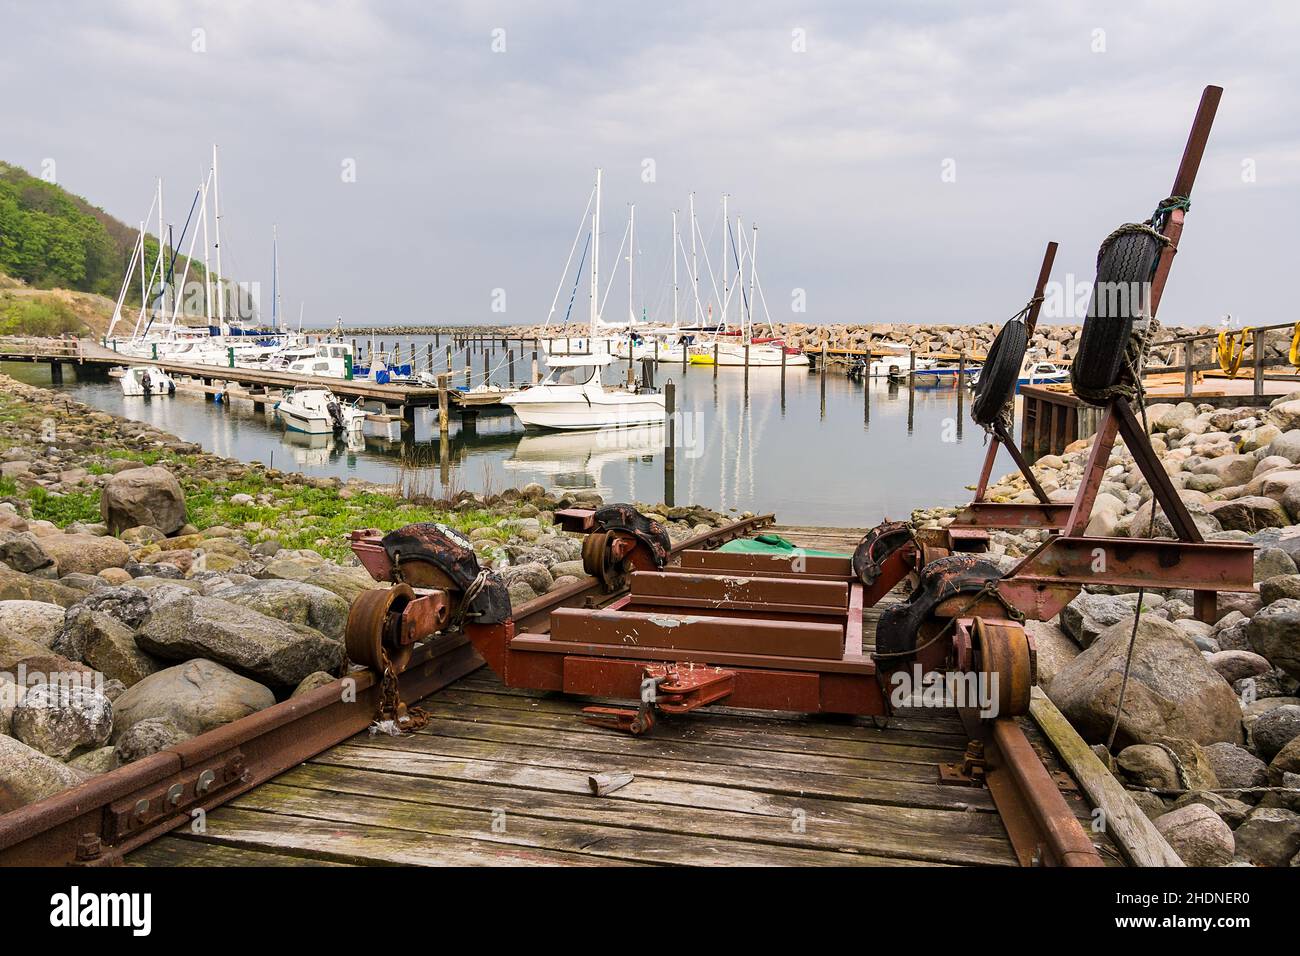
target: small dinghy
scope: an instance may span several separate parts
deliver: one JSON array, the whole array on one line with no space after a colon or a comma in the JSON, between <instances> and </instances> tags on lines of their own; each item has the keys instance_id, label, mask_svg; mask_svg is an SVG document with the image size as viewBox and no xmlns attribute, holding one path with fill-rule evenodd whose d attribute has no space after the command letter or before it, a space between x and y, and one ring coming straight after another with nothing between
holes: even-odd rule
<instances>
[{"instance_id":1,"label":"small dinghy","mask_svg":"<svg viewBox=\"0 0 1300 956\"><path fill-rule=\"evenodd\" d=\"M162 369L149 365L127 367L121 377L120 384L124 395L132 397L158 395L173 395L176 390L174 382Z\"/></svg>"},{"instance_id":2,"label":"small dinghy","mask_svg":"<svg viewBox=\"0 0 1300 956\"><path fill-rule=\"evenodd\" d=\"M367 413L356 405L342 402L328 388L309 386L295 388L285 394L274 407L288 429L308 434L339 435L362 431Z\"/></svg>"}]
</instances>

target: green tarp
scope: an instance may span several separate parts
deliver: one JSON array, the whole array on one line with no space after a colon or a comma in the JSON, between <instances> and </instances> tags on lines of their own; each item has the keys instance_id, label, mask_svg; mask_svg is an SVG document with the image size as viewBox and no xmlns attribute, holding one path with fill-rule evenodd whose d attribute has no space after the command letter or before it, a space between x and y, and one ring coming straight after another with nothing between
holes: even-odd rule
<instances>
[{"instance_id":1,"label":"green tarp","mask_svg":"<svg viewBox=\"0 0 1300 956\"><path fill-rule=\"evenodd\" d=\"M750 538L735 539L721 546L718 550L725 553L778 554L790 554L798 552L808 556L851 557L851 555L833 551L803 548L798 548L792 543L778 535L769 533Z\"/></svg>"}]
</instances>

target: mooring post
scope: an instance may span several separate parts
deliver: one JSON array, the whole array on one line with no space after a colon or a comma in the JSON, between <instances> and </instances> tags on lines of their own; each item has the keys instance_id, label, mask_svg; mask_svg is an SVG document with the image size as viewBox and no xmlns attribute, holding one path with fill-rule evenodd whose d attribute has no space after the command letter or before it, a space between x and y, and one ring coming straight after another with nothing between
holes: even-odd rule
<instances>
[{"instance_id":1,"label":"mooring post","mask_svg":"<svg viewBox=\"0 0 1300 956\"><path fill-rule=\"evenodd\" d=\"M541 378L540 374L538 349L534 348L532 352L531 365L531 380L533 384L540 382Z\"/></svg>"},{"instance_id":2,"label":"mooring post","mask_svg":"<svg viewBox=\"0 0 1300 956\"><path fill-rule=\"evenodd\" d=\"M450 373L443 373L438 375L437 381L438 393L438 421L439 431L442 436L446 436L449 430L449 397L448 393Z\"/></svg>"},{"instance_id":3,"label":"mooring post","mask_svg":"<svg viewBox=\"0 0 1300 956\"><path fill-rule=\"evenodd\" d=\"M1257 400L1263 395L1265 357L1265 332L1257 329L1252 333L1254 357L1254 371L1253 394Z\"/></svg>"},{"instance_id":4,"label":"mooring post","mask_svg":"<svg viewBox=\"0 0 1300 956\"><path fill-rule=\"evenodd\" d=\"M1194 345L1194 340L1189 337L1183 340L1181 344L1184 369L1184 398L1189 399L1193 396L1195 378L1193 365Z\"/></svg>"},{"instance_id":5,"label":"mooring post","mask_svg":"<svg viewBox=\"0 0 1300 956\"><path fill-rule=\"evenodd\" d=\"M512 387L515 381L514 360L514 350L512 348L507 350L508 364L508 375L509 373L508 384Z\"/></svg>"},{"instance_id":6,"label":"mooring post","mask_svg":"<svg viewBox=\"0 0 1300 956\"><path fill-rule=\"evenodd\" d=\"M957 382L957 436L961 436L962 421L963 413L966 366L966 354L964 350L959 353Z\"/></svg>"},{"instance_id":7,"label":"mooring post","mask_svg":"<svg viewBox=\"0 0 1300 956\"><path fill-rule=\"evenodd\" d=\"M675 383L670 380L665 383L664 390L666 421L664 459L664 471L665 503L674 506L675 444Z\"/></svg>"},{"instance_id":8,"label":"mooring post","mask_svg":"<svg viewBox=\"0 0 1300 956\"><path fill-rule=\"evenodd\" d=\"M489 366L490 354L488 350L484 349L482 357L483 359L483 384L486 386L491 383L489 381L490 375Z\"/></svg>"},{"instance_id":9,"label":"mooring post","mask_svg":"<svg viewBox=\"0 0 1300 956\"><path fill-rule=\"evenodd\" d=\"M58 385L63 383L63 376L62 363L53 360L50 364L51 384Z\"/></svg>"},{"instance_id":10,"label":"mooring post","mask_svg":"<svg viewBox=\"0 0 1300 956\"><path fill-rule=\"evenodd\" d=\"M823 331L823 337L821 342L819 370L824 379L827 370L828 360L828 342Z\"/></svg>"}]
</instances>

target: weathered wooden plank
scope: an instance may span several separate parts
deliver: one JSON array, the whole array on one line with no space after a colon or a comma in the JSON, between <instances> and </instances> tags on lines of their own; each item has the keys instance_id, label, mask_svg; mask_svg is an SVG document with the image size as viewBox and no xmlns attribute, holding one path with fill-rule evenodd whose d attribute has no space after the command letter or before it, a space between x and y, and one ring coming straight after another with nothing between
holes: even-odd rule
<instances>
[{"instance_id":1,"label":"weathered wooden plank","mask_svg":"<svg viewBox=\"0 0 1300 956\"><path fill-rule=\"evenodd\" d=\"M320 859L204 842L181 835L167 835L127 854L123 865L156 867L185 866L228 867L294 867L311 866L332 867L348 865Z\"/></svg>"},{"instance_id":2,"label":"weathered wooden plank","mask_svg":"<svg viewBox=\"0 0 1300 956\"><path fill-rule=\"evenodd\" d=\"M375 771L332 765L305 765L276 778L281 785L370 795L466 808L503 807L511 813L625 827L643 831L662 831L794 846L852 850L869 854L933 862L1010 865L1016 862L999 821L991 814L870 806L865 813L845 812L845 805L830 801L749 797L774 813L759 813L701 807L682 793L667 794L677 786L668 781L634 781L598 799L579 789L585 776L575 772L557 774L559 789L540 790L505 784L444 780L432 787L426 778L391 773L384 760ZM667 804L655 798L670 794L676 802ZM374 753L361 756L357 762L374 759Z\"/></svg>"},{"instance_id":3,"label":"weathered wooden plank","mask_svg":"<svg viewBox=\"0 0 1300 956\"><path fill-rule=\"evenodd\" d=\"M1105 813L1105 831L1134 865L1180 867L1185 865L1147 816L1138 807L1118 780L1111 774L1046 695L1038 687L1031 691L1030 714L1042 729L1094 804Z\"/></svg>"},{"instance_id":4,"label":"weathered wooden plank","mask_svg":"<svg viewBox=\"0 0 1300 956\"><path fill-rule=\"evenodd\" d=\"M993 809L988 792L975 788L960 788L916 781L865 778L857 776L709 763L650 755L620 755L568 749L563 747L533 745L419 734L404 738L383 737L353 738L357 746L401 752L409 756L420 754L580 770L586 773L615 766L645 777L739 787L763 791L900 805L955 809Z\"/></svg>"},{"instance_id":5,"label":"weathered wooden plank","mask_svg":"<svg viewBox=\"0 0 1300 956\"><path fill-rule=\"evenodd\" d=\"M387 831L410 831L423 836L440 835L456 842L467 841L538 851L548 851L615 861L660 864L769 866L792 865L917 865L864 854L756 844L714 836L704 837L662 832L647 834L631 829L512 814L499 807L484 806L473 810L348 793L340 794L268 783L235 799L232 805L240 809L256 809L282 819L341 822Z\"/></svg>"},{"instance_id":6,"label":"weathered wooden plank","mask_svg":"<svg viewBox=\"0 0 1300 956\"><path fill-rule=\"evenodd\" d=\"M205 842L250 849L264 849L337 862L368 865L443 866L484 866L565 865L596 866L617 865L617 861L595 856L522 846L463 836L454 838L402 828L392 828L372 823L356 823L340 819L313 819L303 816L257 811L226 805L208 814ZM276 785L271 782L248 793L254 795Z\"/></svg>"},{"instance_id":7,"label":"weathered wooden plank","mask_svg":"<svg viewBox=\"0 0 1300 956\"><path fill-rule=\"evenodd\" d=\"M681 720L674 717L665 717L657 722L652 735L661 746L673 742L726 747L729 753L736 748L751 748L773 753L817 754L848 759L916 763L932 768L936 763L960 760L965 747L929 747L896 745L888 740L853 740L789 736L765 733L762 728L736 729L716 727L710 718ZM421 708L438 719L467 721L480 725L496 724L575 733L604 737L616 732L586 724L577 705L558 712L528 709L487 707L447 700L439 694L422 701Z\"/></svg>"},{"instance_id":8,"label":"weathered wooden plank","mask_svg":"<svg viewBox=\"0 0 1300 956\"><path fill-rule=\"evenodd\" d=\"M653 735L637 737L611 732L600 734L547 728L544 739L547 746L569 750L575 753L596 754L601 762L610 763L624 756L676 761L682 759L695 762L795 772L927 783L938 779L937 762L921 763L887 759L854 758L785 751L768 751L755 746L729 746L719 743L697 743L686 738L668 739ZM415 736L433 736L498 743L529 745L539 739L536 729L524 726L449 720L435 717Z\"/></svg>"},{"instance_id":9,"label":"weathered wooden plank","mask_svg":"<svg viewBox=\"0 0 1300 956\"><path fill-rule=\"evenodd\" d=\"M842 736L848 739L859 739L862 729L874 729L870 719L747 710L716 705L711 705L699 713L698 719L712 719L716 716L770 721L783 732L823 736ZM616 701L543 692L520 688L507 688L486 668L459 680L437 696L455 690L532 701L558 701L581 705ZM890 735L935 733L949 737L954 745L964 746L967 738L955 713L950 711L921 713L906 712L879 722Z\"/></svg>"}]
</instances>

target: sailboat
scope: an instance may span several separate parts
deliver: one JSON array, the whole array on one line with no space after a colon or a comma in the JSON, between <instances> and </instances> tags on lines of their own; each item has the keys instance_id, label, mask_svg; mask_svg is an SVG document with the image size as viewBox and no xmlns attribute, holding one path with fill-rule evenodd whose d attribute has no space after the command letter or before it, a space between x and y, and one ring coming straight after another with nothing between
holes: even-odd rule
<instances>
[{"instance_id":1,"label":"sailboat","mask_svg":"<svg viewBox=\"0 0 1300 956\"><path fill-rule=\"evenodd\" d=\"M753 314L756 301L761 300L765 313L767 307L756 270L758 227L754 224L752 243L744 243L741 218L737 216L735 236L731 234L730 222L727 217L727 195L723 195L724 244L723 255L724 267L729 244L735 267L735 272L724 270L719 323L713 335L690 347L690 362L694 364L761 367L768 366L808 366L810 360L801 350L787 346L783 340L773 335L762 337L755 335ZM728 324L729 304L737 290L741 292L740 326L734 329ZM745 264L749 266L748 293L745 292ZM767 314L767 325L774 329L773 319ZM735 275L735 286L730 285L731 275Z\"/></svg>"},{"instance_id":2,"label":"sailboat","mask_svg":"<svg viewBox=\"0 0 1300 956\"><path fill-rule=\"evenodd\" d=\"M525 426L556 429L573 430L656 423L665 421L665 401L662 392L651 386L634 387L604 384L601 371L617 359L607 350L592 349L586 354L557 355L553 353L548 357L549 375L540 383L527 387L503 399ZM600 338L599 267L600 205L602 172L597 168L591 230L590 313L589 342Z\"/></svg>"}]
</instances>

